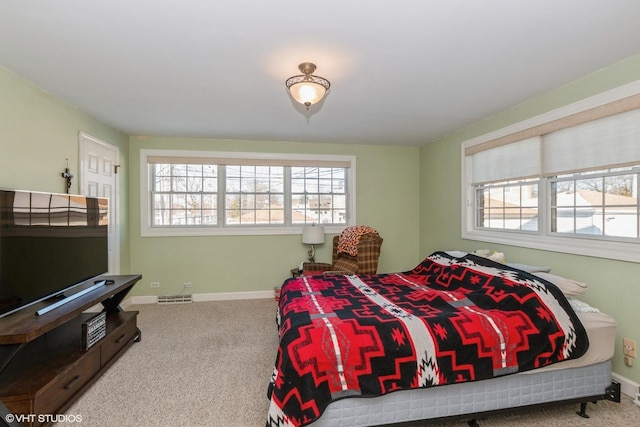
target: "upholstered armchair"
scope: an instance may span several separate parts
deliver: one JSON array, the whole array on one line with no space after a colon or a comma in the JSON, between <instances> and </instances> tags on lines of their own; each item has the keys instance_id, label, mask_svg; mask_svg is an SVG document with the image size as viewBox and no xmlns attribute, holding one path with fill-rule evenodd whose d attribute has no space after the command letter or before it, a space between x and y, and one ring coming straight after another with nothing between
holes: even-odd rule
<instances>
[{"instance_id":1,"label":"upholstered armchair","mask_svg":"<svg viewBox=\"0 0 640 427\"><path fill-rule=\"evenodd\" d=\"M354 256L339 251L339 244L340 236L335 236L333 240L332 264L325 263L309 262L303 263L303 275L323 274L327 275L348 274L376 274L383 240L376 231L362 235L356 245L356 255Z\"/></svg>"}]
</instances>

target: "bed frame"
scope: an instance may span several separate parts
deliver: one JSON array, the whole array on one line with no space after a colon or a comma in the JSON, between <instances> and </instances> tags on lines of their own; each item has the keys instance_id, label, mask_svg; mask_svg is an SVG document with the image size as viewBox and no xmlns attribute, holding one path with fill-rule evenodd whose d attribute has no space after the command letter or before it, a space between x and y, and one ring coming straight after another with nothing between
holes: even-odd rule
<instances>
[{"instance_id":1,"label":"bed frame","mask_svg":"<svg viewBox=\"0 0 640 427\"><path fill-rule=\"evenodd\" d=\"M309 427L330 427L345 426L354 427L379 426L394 427L420 425L461 420L466 420L471 427L479 426L477 420L492 415L535 409L546 406L571 403L580 403L580 411L576 414L587 419L586 403L605 399L620 403L620 383L612 383L610 360L589 366L549 370L516 374L486 380L421 389L399 391L382 396L369 398L347 398L333 402L319 419L309 425Z\"/></svg>"},{"instance_id":2,"label":"bed frame","mask_svg":"<svg viewBox=\"0 0 640 427\"><path fill-rule=\"evenodd\" d=\"M323 389L318 399L301 395L312 386L306 379L298 389L296 381L300 376L293 363L276 362L274 373L283 377L272 377L274 390L282 395L270 395L271 403L267 425L288 425L289 416L294 426L315 419L307 427L332 427L411 426L465 420L469 426L478 427L478 419L501 413L523 411L551 405L581 403L577 416L588 418L586 411L587 403L606 399L620 402L620 384L612 384L610 355L596 353L586 357L586 341L576 339L576 359L566 356L566 361L534 370L532 366L520 373L501 372L495 378L412 389L395 383L386 389L387 394L374 397L362 397L376 393L344 393L351 391L345 386L347 374L329 384L330 395ZM468 300L473 302L477 286L471 279L476 273L467 273L467 269L477 268L482 275L501 277L518 282L521 287L532 286L533 293L540 289L541 296L562 303L566 316L555 320L567 330L575 330L575 337L580 337L586 333L559 288L518 269L510 268L473 255L436 252L408 274L432 274L416 279L415 283L432 285L439 276L451 278L453 285L469 292ZM317 327L307 318L340 316L332 310L336 304L326 303L318 295L340 301L341 280L318 278L314 281L292 282L291 288L286 288L280 306L290 301L311 308L285 311L286 322L290 325L298 325L296 316L304 316L305 330ZM391 316L400 317L404 315L403 304L396 305L385 298L395 298L400 301L408 286L400 286L405 282L399 282L398 288L384 293L390 274L380 278L371 277L368 284L357 278L346 277L356 290L367 296L361 306L388 311ZM507 295L511 288L498 278L491 286L481 286L479 299L497 289ZM325 345L324 335L317 339L303 337L308 355L319 350L314 346ZM287 331L299 331L290 326L281 337L286 343L300 345ZM331 337L351 337L351 330L330 330ZM354 301L360 301L360 295L349 286L344 292L345 297L353 295ZM410 330L407 335L420 342L422 329L414 331ZM435 376L440 374L425 362L421 367ZM447 297L450 305L462 304L466 300ZM432 350L419 349L414 352L436 357ZM462 266L464 274L459 270L452 273L448 266ZM337 360L342 361L340 348L334 350ZM387 324L386 337L395 338ZM386 376L369 381L387 381ZM442 285L434 288L434 292L441 292ZM339 338L331 338L335 348ZM360 317L353 315L353 321L357 323ZM372 365L366 373L375 372ZM319 409L324 411L317 419ZM448 349L456 343L448 343ZM326 362L327 366L333 366L331 362ZM308 361L301 355L302 362ZM291 370L291 378L286 377ZM484 375L470 378L488 377Z\"/></svg>"}]
</instances>

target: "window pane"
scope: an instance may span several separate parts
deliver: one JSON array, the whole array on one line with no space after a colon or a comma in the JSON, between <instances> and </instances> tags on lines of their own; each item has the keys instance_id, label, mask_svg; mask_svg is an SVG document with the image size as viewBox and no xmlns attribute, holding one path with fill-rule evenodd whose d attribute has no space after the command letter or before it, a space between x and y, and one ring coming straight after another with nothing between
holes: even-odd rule
<instances>
[{"instance_id":1,"label":"window pane","mask_svg":"<svg viewBox=\"0 0 640 427\"><path fill-rule=\"evenodd\" d=\"M186 165L182 164L172 164L171 167L171 175L174 176L186 176Z\"/></svg>"},{"instance_id":2,"label":"window pane","mask_svg":"<svg viewBox=\"0 0 640 427\"><path fill-rule=\"evenodd\" d=\"M255 208L255 195L253 194L241 194L240 198L241 204L241 210L254 210Z\"/></svg>"},{"instance_id":3,"label":"window pane","mask_svg":"<svg viewBox=\"0 0 640 427\"><path fill-rule=\"evenodd\" d=\"M635 206L637 203L637 199L632 196L637 193L637 185L634 185L636 175L620 175L618 176L605 177L604 185L605 187L605 205L614 206L614 205L621 206Z\"/></svg>"},{"instance_id":4,"label":"window pane","mask_svg":"<svg viewBox=\"0 0 640 427\"><path fill-rule=\"evenodd\" d=\"M490 208L485 210L485 215L487 219L488 227L495 228L505 228L504 216L502 208Z\"/></svg>"},{"instance_id":5,"label":"window pane","mask_svg":"<svg viewBox=\"0 0 640 427\"><path fill-rule=\"evenodd\" d=\"M489 200L485 202L487 207L500 207L504 206L503 187L501 186L499 187L490 188L489 193Z\"/></svg>"},{"instance_id":6,"label":"window pane","mask_svg":"<svg viewBox=\"0 0 640 427\"><path fill-rule=\"evenodd\" d=\"M196 177L187 177L187 191L190 192L200 192L203 190L202 185L202 179L201 175Z\"/></svg>"},{"instance_id":7,"label":"window pane","mask_svg":"<svg viewBox=\"0 0 640 427\"><path fill-rule=\"evenodd\" d=\"M217 191L217 188L218 182L217 178L204 177L203 180L202 184L203 188L203 192L212 193Z\"/></svg>"},{"instance_id":8,"label":"window pane","mask_svg":"<svg viewBox=\"0 0 640 427\"><path fill-rule=\"evenodd\" d=\"M292 194L291 198L292 210L292 223L297 224L317 222L325 224L346 224L346 170L342 168L308 168L292 168Z\"/></svg>"},{"instance_id":9,"label":"window pane","mask_svg":"<svg viewBox=\"0 0 640 427\"><path fill-rule=\"evenodd\" d=\"M636 209L633 207L626 208L622 207L618 207L614 208L605 208L605 220L604 218L605 235L610 236L614 236L628 238L638 238L638 218Z\"/></svg>"},{"instance_id":10,"label":"window pane","mask_svg":"<svg viewBox=\"0 0 640 427\"><path fill-rule=\"evenodd\" d=\"M603 212L601 208L583 207L578 207L575 211L575 229L577 234L596 235L603 235L602 224L602 214Z\"/></svg>"},{"instance_id":11,"label":"window pane","mask_svg":"<svg viewBox=\"0 0 640 427\"><path fill-rule=\"evenodd\" d=\"M558 177L551 180L551 194L552 206L557 206L558 210L552 210L551 225L552 231L560 233L575 233L583 236L629 238L638 239L639 206L637 196L637 188L638 174L629 172L631 168L618 168L610 170L592 171L579 174ZM567 215L570 210L571 216Z\"/></svg>"},{"instance_id":12,"label":"window pane","mask_svg":"<svg viewBox=\"0 0 640 427\"><path fill-rule=\"evenodd\" d=\"M167 192L171 190L171 178L169 177L163 176L159 176L155 178L154 185L154 190L158 192Z\"/></svg>"},{"instance_id":13,"label":"window pane","mask_svg":"<svg viewBox=\"0 0 640 427\"><path fill-rule=\"evenodd\" d=\"M346 196L344 195L334 195L333 198L333 209L345 210L346 208Z\"/></svg>"},{"instance_id":14,"label":"window pane","mask_svg":"<svg viewBox=\"0 0 640 427\"><path fill-rule=\"evenodd\" d=\"M217 224L217 199L215 195L209 194L203 194L202 199L202 225L213 225Z\"/></svg>"},{"instance_id":15,"label":"window pane","mask_svg":"<svg viewBox=\"0 0 640 427\"><path fill-rule=\"evenodd\" d=\"M206 221L210 224L216 224L216 210L211 201L217 191L216 167L209 165L187 164L170 164L160 163L152 166L151 171L155 174L153 178L154 186L152 192L152 226L203 225L203 208L208 210ZM206 194L207 205L204 204ZM205 181L204 177L205 173L207 177Z\"/></svg>"},{"instance_id":16,"label":"window pane","mask_svg":"<svg viewBox=\"0 0 640 427\"><path fill-rule=\"evenodd\" d=\"M237 194L227 194L225 200L225 223L230 224L238 224L240 221L240 196Z\"/></svg>"},{"instance_id":17,"label":"window pane","mask_svg":"<svg viewBox=\"0 0 640 427\"><path fill-rule=\"evenodd\" d=\"M321 178L318 183L319 192L322 193L331 193L332 189L332 183L331 179L323 179Z\"/></svg>"},{"instance_id":18,"label":"window pane","mask_svg":"<svg viewBox=\"0 0 640 427\"><path fill-rule=\"evenodd\" d=\"M305 219L304 223L321 223L319 213L317 210L308 210L306 211L305 212Z\"/></svg>"},{"instance_id":19,"label":"window pane","mask_svg":"<svg viewBox=\"0 0 640 427\"><path fill-rule=\"evenodd\" d=\"M241 173L240 184L241 182L240 188L241 192L253 192L256 190L255 173L255 167L251 166L241 166Z\"/></svg>"},{"instance_id":20,"label":"window pane","mask_svg":"<svg viewBox=\"0 0 640 427\"><path fill-rule=\"evenodd\" d=\"M318 180L314 178L307 178L305 181L305 191L308 193L318 193Z\"/></svg>"},{"instance_id":21,"label":"window pane","mask_svg":"<svg viewBox=\"0 0 640 427\"><path fill-rule=\"evenodd\" d=\"M190 176L202 176L202 169L203 169L202 165L191 164L187 164L187 175Z\"/></svg>"},{"instance_id":22,"label":"window pane","mask_svg":"<svg viewBox=\"0 0 640 427\"><path fill-rule=\"evenodd\" d=\"M258 192L269 192L270 188L270 180L269 176L265 176L267 177L258 177L255 182L255 191Z\"/></svg>"},{"instance_id":23,"label":"window pane","mask_svg":"<svg viewBox=\"0 0 640 427\"><path fill-rule=\"evenodd\" d=\"M240 193L237 199L227 198L227 207L226 224L257 224L261 225L268 224L284 224L284 203L284 167L274 166L244 166L226 166L231 169L226 178L227 197L233 193Z\"/></svg>"},{"instance_id":24,"label":"window pane","mask_svg":"<svg viewBox=\"0 0 640 427\"><path fill-rule=\"evenodd\" d=\"M555 220L552 230L559 233L575 233L575 221L574 210L571 208L555 208L552 209Z\"/></svg>"},{"instance_id":25,"label":"window pane","mask_svg":"<svg viewBox=\"0 0 640 427\"><path fill-rule=\"evenodd\" d=\"M346 222L346 211L343 209L337 209L333 210L333 222L337 224L345 224Z\"/></svg>"},{"instance_id":26,"label":"window pane","mask_svg":"<svg viewBox=\"0 0 640 427\"><path fill-rule=\"evenodd\" d=\"M270 187L269 191L273 193L284 193L284 178L276 175L276 176L272 177L272 178L270 182Z\"/></svg>"},{"instance_id":27,"label":"window pane","mask_svg":"<svg viewBox=\"0 0 640 427\"><path fill-rule=\"evenodd\" d=\"M522 210L521 223L521 230L526 231L538 231L538 208L536 207L534 208L527 208Z\"/></svg>"},{"instance_id":28,"label":"window pane","mask_svg":"<svg viewBox=\"0 0 640 427\"><path fill-rule=\"evenodd\" d=\"M183 176L173 176L171 179L171 191L174 192L182 192L186 191L186 186L185 177Z\"/></svg>"},{"instance_id":29,"label":"window pane","mask_svg":"<svg viewBox=\"0 0 640 427\"><path fill-rule=\"evenodd\" d=\"M503 212L504 212L504 228L507 229L517 230L520 229L521 222L520 211L520 207L506 207Z\"/></svg>"},{"instance_id":30,"label":"window pane","mask_svg":"<svg viewBox=\"0 0 640 427\"><path fill-rule=\"evenodd\" d=\"M475 196L476 222L476 227L508 230L527 231L538 231L538 181L519 181L512 182L495 183L487 186L481 185L476 186Z\"/></svg>"},{"instance_id":31,"label":"window pane","mask_svg":"<svg viewBox=\"0 0 640 427\"><path fill-rule=\"evenodd\" d=\"M255 210L241 210L240 219L240 224L255 224L256 218L256 214Z\"/></svg>"},{"instance_id":32,"label":"window pane","mask_svg":"<svg viewBox=\"0 0 640 427\"><path fill-rule=\"evenodd\" d=\"M271 214L270 216L271 211L269 210L268 210L259 209L255 211L256 224L269 224L271 220Z\"/></svg>"},{"instance_id":33,"label":"window pane","mask_svg":"<svg viewBox=\"0 0 640 427\"><path fill-rule=\"evenodd\" d=\"M303 193L304 191L304 179L293 179L291 180L292 186L292 192L297 193Z\"/></svg>"},{"instance_id":34,"label":"window pane","mask_svg":"<svg viewBox=\"0 0 640 427\"><path fill-rule=\"evenodd\" d=\"M191 225L197 224L201 224L201 210L202 200L201 195L189 195L186 199L187 203L186 210L186 224Z\"/></svg>"},{"instance_id":35,"label":"window pane","mask_svg":"<svg viewBox=\"0 0 640 427\"><path fill-rule=\"evenodd\" d=\"M523 207L532 208L537 208L538 203L538 185L523 185L521 188L521 204ZM538 210L536 209L536 214Z\"/></svg>"},{"instance_id":36,"label":"window pane","mask_svg":"<svg viewBox=\"0 0 640 427\"><path fill-rule=\"evenodd\" d=\"M226 191L229 192L239 192L240 190L240 178L238 177L231 177L227 176L226 181Z\"/></svg>"},{"instance_id":37,"label":"window pane","mask_svg":"<svg viewBox=\"0 0 640 427\"><path fill-rule=\"evenodd\" d=\"M165 176L170 176L171 174L171 165L169 164L155 164L154 167L154 175L157 177Z\"/></svg>"}]
</instances>

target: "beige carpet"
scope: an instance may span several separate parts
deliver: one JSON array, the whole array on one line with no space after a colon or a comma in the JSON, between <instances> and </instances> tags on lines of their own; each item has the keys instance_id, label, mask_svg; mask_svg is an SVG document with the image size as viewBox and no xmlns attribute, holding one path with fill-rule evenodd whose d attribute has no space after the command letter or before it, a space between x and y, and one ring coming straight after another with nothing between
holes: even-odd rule
<instances>
[{"instance_id":1,"label":"beige carpet","mask_svg":"<svg viewBox=\"0 0 640 427\"><path fill-rule=\"evenodd\" d=\"M275 301L263 299L170 305L145 305L128 307L140 311L138 323L142 333L142 341L133 345L92 387L67 413L82 416L82 423L57 423L58 426L80 427L107 426L168 426L261 427L265 425L268 403L266 397L267 387L275 358L277 339L275 323ZM583 419L574 414L580 405L570 405L522 414L497 416L478 421L482 427L543 426L640 426L640 409L626 396L622 404L605 401L588 405L587 411L591 418ZM466 422L437 424L442 427L467 426Z\"/></svg>"}]
</instances>

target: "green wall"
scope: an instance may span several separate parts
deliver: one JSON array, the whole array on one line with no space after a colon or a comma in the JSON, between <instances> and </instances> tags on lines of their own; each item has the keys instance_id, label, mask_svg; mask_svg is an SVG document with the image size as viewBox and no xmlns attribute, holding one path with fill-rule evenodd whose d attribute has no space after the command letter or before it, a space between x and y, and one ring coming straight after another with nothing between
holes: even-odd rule
<instances>
[{"instance_id":1,"label":"green wall","mask_svg":"<svg viewBox=\"0 0 640 427\"><path fill-rule=\"evenodd\" d=\"M420 226L420 253L425 255L439 249L458 249L467 251L487 248L505 253L507 261L550 266L553 273L583 281L589 284L589 289L582 299L614 317L618 323L615 353L613 364L614 372L640 383L640 362L631 368L624 365L622 353L622 337L632 338L640 344L640 311L638 307L640 300L640 266L636 263L542 251L461 239L461 143L467 140L636 80L640 79L640 58L639 54L505 111L459 131L443 139L421 147L420 198L421 221Z\"/></svg>"},{"instance_id":2,"label":"green wall","mask_svg":"<svg viewBox=\"0 0 640 427\"><path fill-rule=\"evenodd\" d=\"M378 272L408 270L420 262L417 230L419 222L419 147L372 146L337 144L323 144L152 137L132 137L130 145L131 175L131 270L143 273L144 280L132 290L134 295L172 294L181 291L183 282L193 282L192 293L238 292L271 290L290 276L290 270L306 257L306 246L302 244L300 235L260 236L144 237L140 237L140 216L139 161L141 149L167 149L310 154L350 155L356 156L356 205L357 223L373 226L384 239ZM317 261L331 262L331 236L327 236L326 243L315 248ZM160 282L160 289L149 288L150 282Z\"/></svg>"},{"instance_id":3,"label":"green wall","mask_svg":"<svg viewBox=\"0 0 640 427\"><path fill-rule=\"evenodd\" d=\"M0 66L0 187L49 192L65 193L65 183L61 175L65 168L67 158L71 173L75 175L70 192L77 193L79 168L78 158L79 146L79 132L82 131L119 148L120 156L120 217L121 223L120 236L121 272L129 272L128 185L128 136L103 124L84 113L52 96L30 82Z\"/></svg>"}]
</instances>

